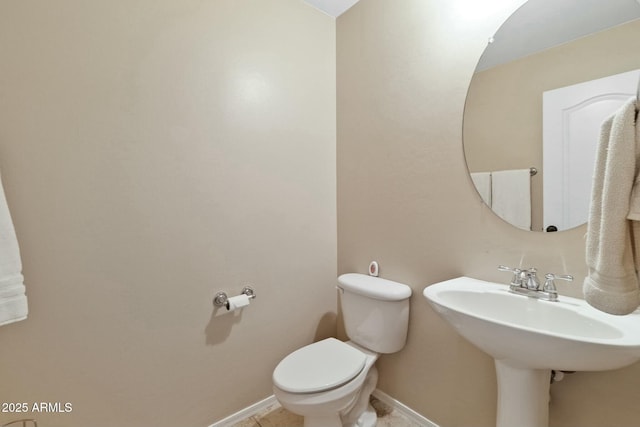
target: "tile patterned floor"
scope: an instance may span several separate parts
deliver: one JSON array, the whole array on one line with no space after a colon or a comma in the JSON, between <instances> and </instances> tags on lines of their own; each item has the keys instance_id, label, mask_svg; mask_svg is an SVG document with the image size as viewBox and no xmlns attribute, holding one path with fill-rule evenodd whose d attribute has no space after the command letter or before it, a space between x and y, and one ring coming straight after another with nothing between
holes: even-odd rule
<instances>
[{"instance_id":1,"label":"tile patterned floor","mask_svg":"<svg viewBox=\"0 0 640 427\"><path fill-rule=\"evenodd\" d=\"M303 417L290 413L278 404L274 404L254 416L233 425L232 427L303 427ZM371 402L376 411L378 418L377 427L421 427L419 424L407 419L392 408L374 397L372 397Z\"/></svg>"}]
</instances>

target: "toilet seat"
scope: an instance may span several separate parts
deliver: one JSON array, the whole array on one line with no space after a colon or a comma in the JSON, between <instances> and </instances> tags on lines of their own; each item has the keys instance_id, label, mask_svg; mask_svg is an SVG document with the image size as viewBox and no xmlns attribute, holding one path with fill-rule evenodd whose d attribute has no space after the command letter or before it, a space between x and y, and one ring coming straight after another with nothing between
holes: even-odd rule
<instances>
[{"instance_id":1,"label":"toilet seat","mask_svg":"<svg viewBox=\"0 0 640 427\"><path fill-rule=\"evenodd\" d=\"M338 387L348 382L359 374L365 366L367 355L350 345L333 338L329 338L300 348L283 359L274 370L273 376L274 384L282 390L292 393L314 393Z\"/></svg>"}]
</instances>

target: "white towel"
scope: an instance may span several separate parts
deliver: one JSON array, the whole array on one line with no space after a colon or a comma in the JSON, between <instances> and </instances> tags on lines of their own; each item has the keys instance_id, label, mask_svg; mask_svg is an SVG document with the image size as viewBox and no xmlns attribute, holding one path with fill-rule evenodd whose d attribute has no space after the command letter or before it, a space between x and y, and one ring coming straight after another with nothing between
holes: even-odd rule
<instances>
[{"instance_id":1,"label":"white towel","mask_svg":"<svg viewBox=\"0 0 640 427\"><path fill-rule=\"evenodd\" d=\"M586 252L586 261L589 271L583 285L584 297L589 304L602 311L612 314L623 315L633 312L640 304L640 296L634 257L634 246L638 245L633 233L634 223L626 218L630 213L630 200L637 162L635 115L635 100L631 99L602 125L596 157L587 233ZM640 234L635 234L636 238L640 238Z\"/></svg>"},{"instance_id":2,"label":"white towel","mask_svg":"<svg viewBox=\"0 0 640 427\"><path fill-rule=\"evenodd\" d=\"M491 207L492 203L491 198L491 172L476 172L470 174L473 182L476 188L482 199L487 206Z\"/></svg>"},{"instance_id":3,"label":"white towel","mask_svg":"<svg viewBox=\"0 0 640 427\"><path fill-rule=\"evenodd\" d=\"M22 266L17 239L12 221L10 215L1 181L0 182L0 326L15 322L26 318L28 313L27 299L25 293L25 287L23 283Z\"/></svg>"},{"instance_id":4,"label":"white towel","mask_svg":"<svg viewBox=\"0 0 640 427\"><path fill-rule=\"evenodd\" d=\"M640 221L640 158L639 160L640 152L640 128L637 124L638 118L638 106L636 100L636 111L635 115L636 133L636 138L635 142L636 146L636 155L635 174L634 183L632 188L627 219L635 221ZM634 228L639 224L633 223ZM636 259L640 260L640 256Z\"/></svg>"},{"instance_id":5,"label":"white towel","mask_svg":"<svg viewBox=\"0 0 640 427\"><path fill-rule=\"evenodd\" d=\"M492 191L492 207L494 212L506 221L513 225L525 230L531 230L531 176L530 169L518 169L514 170L495 171L491 173Z\"/></svg>"}]
</instances>

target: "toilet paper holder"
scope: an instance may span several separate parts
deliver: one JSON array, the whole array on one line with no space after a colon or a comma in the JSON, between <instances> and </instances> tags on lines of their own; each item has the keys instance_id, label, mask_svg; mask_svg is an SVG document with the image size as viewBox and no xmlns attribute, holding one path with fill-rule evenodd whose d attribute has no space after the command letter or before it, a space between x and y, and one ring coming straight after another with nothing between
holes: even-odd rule
<instances>
[{"instance_id":1,"label":"toilet paper holder","mask_svg":"<svg viewBox=\"0 0 640 427\"><path fill-rule=\"evenodd\" d=\"M224 292L218 292L214 297L213 302L214 306L221 307L226 307L229 311L229 303L228 299L229 299L228 295ZM255 299L256 295L254 289L249 286L245 286L240 293L246 295L250 299Z\"/></svg>"}]
</instances>

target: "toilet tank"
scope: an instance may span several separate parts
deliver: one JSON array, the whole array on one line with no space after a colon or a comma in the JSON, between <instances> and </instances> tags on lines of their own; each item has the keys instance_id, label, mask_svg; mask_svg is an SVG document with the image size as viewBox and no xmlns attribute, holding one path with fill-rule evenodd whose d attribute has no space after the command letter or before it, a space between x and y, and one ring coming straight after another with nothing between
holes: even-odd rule
<instances>
[{"instance_id":1,"label":"toilet tank","mask_svg":"<svg viewBox=\"0 0 640 427\"><path fill-rule=\"evenodd\" d=\"M351 341L363 347L378 353L393 353L402 349L406 342L408 328L409 306L409 300L412 291L409 286L381 278L355 273L348 273L338 277L341 305L346 333Z\"/></svg>"}]
</instances>

